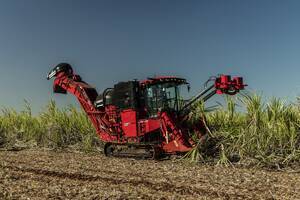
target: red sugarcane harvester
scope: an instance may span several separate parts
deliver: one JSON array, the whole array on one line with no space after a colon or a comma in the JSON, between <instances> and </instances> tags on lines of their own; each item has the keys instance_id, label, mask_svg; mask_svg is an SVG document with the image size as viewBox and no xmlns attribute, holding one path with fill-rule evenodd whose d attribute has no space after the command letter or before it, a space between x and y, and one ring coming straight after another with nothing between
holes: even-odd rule
<instances>
[{"instance_id":1,"label":"red sugarcane harvester","mask_svg":"<svg viewBox=\"0 0 300 200\"><path fill-rule=\"evenodd\" d=\"M83 81L79 75L74 74L72 67L66 63L60 63L48 74L47 79L55 78L53 88L55 93L71 93L76 96L83 109L87 114L96 130L101 140L105 143L104 148L104 152L106 156L117 155L141 155L154 158L163 155L168 155L184 153L195 147L196 143L191 137L191 133L197 133L198 139L205 138L207 130L204 119L193 125L187 122L187 116L190 112L192 105L199 100L204 102L216 94L222 94L235 95L246 86L243 82L243 77L236 77L232 78L227 75L222 75L210 78L206 83L206 88L193 98L187 101L183 100L180 95L181 90L184 85L190 86L185 79L172 76L162 76L150 78L142 81L134 80L115 84L113 88L107 88L99 95L95 88ZM207 86L208 82L212 82L211 86Z\"/></svg>"}]
</instances>

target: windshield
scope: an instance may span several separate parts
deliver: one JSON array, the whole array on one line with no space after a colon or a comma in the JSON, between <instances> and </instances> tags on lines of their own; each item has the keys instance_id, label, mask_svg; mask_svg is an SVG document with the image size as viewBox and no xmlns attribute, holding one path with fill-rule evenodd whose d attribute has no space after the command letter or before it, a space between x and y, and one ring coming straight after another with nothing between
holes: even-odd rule
<instances>
[{"instance_id":1,"label":"windshield","mask_svg":"<svg viewBox=\"0 0 300 200\"><path fill-rule=\"evenodd\" d=\"M153 116L157 115L157 112L163 109L173 110L174 111L178 111L180 108L182 104L182 100L180 97L180 88L182 87L179 87L178 83L162 83L164 84L159 84L153 85L147 88L146 91L146 101L148 113L152 116Z\"/></svg>"}]
</instances>

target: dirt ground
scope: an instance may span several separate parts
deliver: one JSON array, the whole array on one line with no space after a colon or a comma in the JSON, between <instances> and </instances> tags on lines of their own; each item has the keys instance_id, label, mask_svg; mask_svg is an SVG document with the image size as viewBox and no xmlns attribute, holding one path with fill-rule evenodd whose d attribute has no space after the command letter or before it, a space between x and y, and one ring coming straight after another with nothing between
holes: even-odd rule
<instances>
[{"instance_id":1,"label":"dirt ground","mask_svg":"<svg viewBox=\"0 0 300 200\"><path fill-rule=\"evenodd\" d=\"M0 151L0 199L300 199L300 172L276 172L254 169L232 168L190 164L170 160L166 161L138 160L126 158L108 158L100 154L66 153L42 150L27 150L18 152L6 151Z\"/></svg>"}]
</instances>

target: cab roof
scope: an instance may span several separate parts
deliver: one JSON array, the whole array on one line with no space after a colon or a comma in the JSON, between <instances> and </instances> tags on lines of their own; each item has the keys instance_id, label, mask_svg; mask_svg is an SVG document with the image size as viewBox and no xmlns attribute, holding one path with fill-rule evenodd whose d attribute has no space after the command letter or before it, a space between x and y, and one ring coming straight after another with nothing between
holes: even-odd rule
<instances>
[{"instance_id":1,"label":"cab roof","mask_svg":"<svg viewBox=\"0 0 300 200\"><path fill-rule=\"evenodd\" d=\"M155 85L156 84L165 83L174 82L180 84L188 84L186 80L186 79L173 76L156 76L152 78L147 78L146 80L140 81L141 86Z\"/></svg>"}]
</instances>

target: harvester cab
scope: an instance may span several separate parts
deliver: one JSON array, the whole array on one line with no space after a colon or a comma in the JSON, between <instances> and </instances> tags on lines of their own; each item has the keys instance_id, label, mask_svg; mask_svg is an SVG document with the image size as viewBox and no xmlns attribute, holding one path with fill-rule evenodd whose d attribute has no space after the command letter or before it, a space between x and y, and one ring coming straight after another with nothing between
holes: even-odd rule
<instances>
[{"instance_id":1,"label":"harvester cab","mask_svg":"<svg viewBox=\"0 0 300 200\"><path fill-rule=\"evenodd\" d=\"M98 94L95 88L82 81L81 77L75 74L71 66L65 62L58 65L48 74L47 79L55 78L53 88L55 93L64 93L69 92L76 96L82 107L89 117L96 130L100 138L105 144L104 151L107 156L114 155L141 155L144 157L156 157L160 155L176 154L186 152L192 149L196 144L191 137L191 132L197 132L198 137L202 137L206 135L206 130L203 120L189 128L186 122L186 117L194 103L200 100L205 102L215 94L222 94L235 95L246 86L241 77L236 77L232 78L227 75L222 75L210 78L206 84L206 88L193 98L187 101L183 100L181 93L182 86L189 86L186 79L172 76L159 76L140 81L136 80L116 83L114 87L105 89L103 93Z\"/></svg>"}]
</instances>

